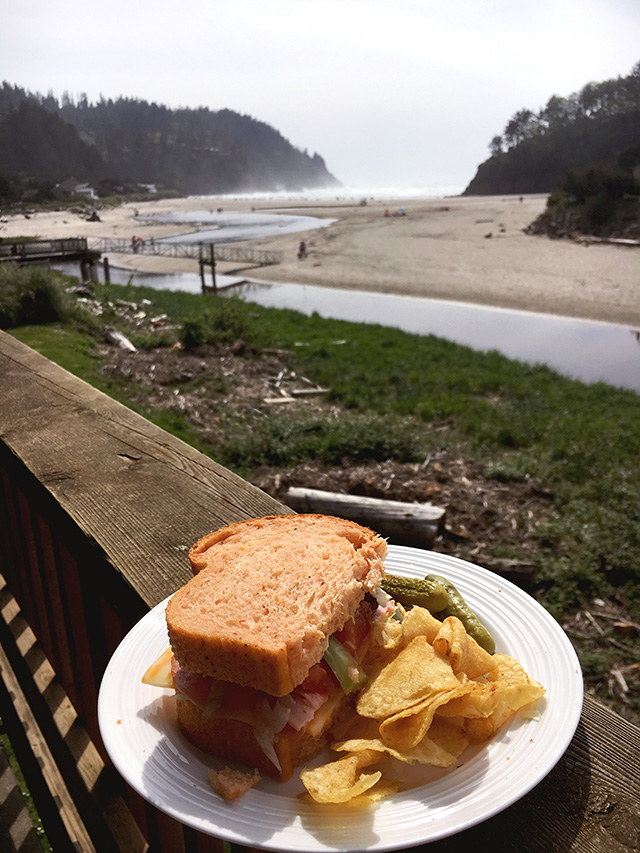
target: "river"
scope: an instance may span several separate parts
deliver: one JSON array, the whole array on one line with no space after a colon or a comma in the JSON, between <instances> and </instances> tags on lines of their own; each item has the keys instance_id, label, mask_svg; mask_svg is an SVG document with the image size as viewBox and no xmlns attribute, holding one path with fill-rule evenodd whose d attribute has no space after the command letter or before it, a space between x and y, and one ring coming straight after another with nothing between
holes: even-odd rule
<instances>
[{"instance_id":1,"label":"river","mask_svg":"<svg viewBox=\"0 0 640 853\"><path fill-rule=\"evenodd\" d=\"M235 295L264 306L295 309L309 315L315 312L324 317L394 326L411 333L436 335L481 350L495 349L507 356L528 363L543 363L563 374L587 383L599 381L640 392L640 331L632 326L538 313L511 310L459 302L292 284L276 284L219 275L217 280L221 295ZM202 290L198 274L170 274L135 273L134 283L161 289L176 289L196 293ZM111 279L117 283L127 283L131 272L111 267Z\"/></svg>"}]
</instances>

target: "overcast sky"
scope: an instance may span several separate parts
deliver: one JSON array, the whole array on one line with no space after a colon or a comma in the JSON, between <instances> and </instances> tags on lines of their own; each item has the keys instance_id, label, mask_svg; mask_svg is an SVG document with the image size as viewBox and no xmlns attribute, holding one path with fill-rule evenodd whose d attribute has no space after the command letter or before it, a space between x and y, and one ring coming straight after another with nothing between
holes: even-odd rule
<instances>
[{"instance_id":1,"label":"overcast sky","mask_svg":"<svg viewBox=\"0 0 640 853\"><path fill-rule=\"evenodd\" d=\"M90 100L126 95L171 106L228 108L272 124L297 147L323 155L330 171L344 184L369 189L383 187L464 188L488 153L488 144L519 108L540 109L553 94L570 95L587 83L627 75L640 59L640 0L362 0L112 0L100 4L85 0L31 0L4 4L0 29L0 79L35 92L87 94Z\"/></svg>"}]
</instances>

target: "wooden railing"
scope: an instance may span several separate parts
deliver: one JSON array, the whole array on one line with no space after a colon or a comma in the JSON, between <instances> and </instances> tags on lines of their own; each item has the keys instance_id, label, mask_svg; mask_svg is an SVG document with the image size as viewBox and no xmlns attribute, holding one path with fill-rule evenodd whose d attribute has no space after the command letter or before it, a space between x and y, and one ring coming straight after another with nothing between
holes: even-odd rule
<instances>
[{"instance_id":1,"label":"wooden railing","mask_svg":"<svg viewBox=\"0 0 640 853\"><path fill-rule=\"evenodd\" d=\"M175 240L164 240L154 239L133 241L124 239L104 238L96 238L91 241L91 249L100 253L132 254L142 254L178 258L199 259L204 254L209 257L211 246L215 245L215 260L223 262L240 263L261 266L279 264L282 260L282 252L273 250L262 250L238 246L221 246L210 241L205 243L199 242L182 242Z\"/></svg>"},{"instance_id":2,"label":"wooden railing","mask_svg":"<svg viewBox=\"0 0 640 853\"><path fill-rule=\"evenodd\" d=\"M151 806L127 786L111 766L101 740L96 711L98 687L109 658L130 627L190 577L184 550L204 533L241 518L291 511L237 476L74 377L8 335L0 332L0 713L55 851L214 851L222 853L222 842L191 830ZM640 829L638 765L640 731L586 695L583 714L572 744L553 771L524 798L500 814L449 841L429 844L429 852L487 847L494 851L577 851L595 853L635 849ZM1 825L8 812L0 810L0 842L9 837Z\"/></svg>"},{"instance_id":3,"label":"wooden railing","mask_svg":"<svg viewBox=\"0 0 640 853\"><path fill-rule=\"evenodd\" d=\"M239 519L288 509L196 451L74 377L0 331L0 612L1 668L0 713L28 777L54 850L141 851L221 850L221 843L191 831L146 804L111 769L101 741L97 718L97 693L108 659L131 627L152 607L184 583L190 575L183 548L206 531Z\"/></svg>"},{"instance_id":4,"label":"wooden railing","mask_svg":"<svg viewBox=\"0 0 640 853\"><path fill-rule=\"evenodd\" d=\"M0 241L0 261L14 261L23 262L28 261L78 259L93 254L93 249L89 249L87 238L76 238L44 239L16 240L6 240Z\"/></svg>"}]
</instances>

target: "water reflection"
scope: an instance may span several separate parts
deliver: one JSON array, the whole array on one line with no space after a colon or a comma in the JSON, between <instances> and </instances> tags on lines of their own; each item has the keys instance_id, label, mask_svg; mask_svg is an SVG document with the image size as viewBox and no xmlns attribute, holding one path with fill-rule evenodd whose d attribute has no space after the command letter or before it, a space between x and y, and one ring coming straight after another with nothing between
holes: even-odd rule
<instances>
[{"instance_id":1,"label":"water reflection","mask_svg":"<svg viewBox=\"0 0 640 853\"><path fill-rule=\"evenodd\" d=\"M640 392L640 331L623 325L448 301L354 291L346 291L287 284L270 286L247 284L234 289L245 298L266 306L294 308L308 314L316 312L321 316L393 326L416 334L434 334L479 350L495 349L509 357L530 363L544 363L566 375L589 383L601 380Z\"/></svg>"},{"instance_id":2,"label":"water reflection","mask_svg":"<svg viewBox=\"0 0 640 853\"><path fill-rule=\"evenodd\" d=\"M601 380L614 385L640 392L640 330L624 325L490 307L464 303L358 291L348 291L294 284L273 284L220 275L216 278L222 294L234 294L267 307L291 308L309 315L315 312L324 317L393 326L412 333L436 335L481 350L495 349L509 357L529 363L544 363L564 374L588 383ZM195 293L202 291L198 274L171 274L135 273L134 283L159 289L182 290ZM112 281L125 285L131 276L131 272L111 268Z\"/></svg>"}]
</instances>

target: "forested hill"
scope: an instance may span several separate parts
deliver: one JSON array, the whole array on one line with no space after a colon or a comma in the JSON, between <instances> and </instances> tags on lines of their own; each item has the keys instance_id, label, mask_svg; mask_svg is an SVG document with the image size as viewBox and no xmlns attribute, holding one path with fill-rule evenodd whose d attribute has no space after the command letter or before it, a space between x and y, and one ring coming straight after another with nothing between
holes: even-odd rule
<instances>
[{"instance_id":1,"label":"forested hill","mask_svg":"<svg viewBox=\"0 0 640 853\"><path fill-rule=\"evenodd\" d=\"M490 144L491 158L480 165L475 176L466 189L464 195L516 194L554 191L568 171L595 165L634 167L640 156L640 61L628 76L587 84L578 92L567 97L552 95L545 107L536 112L528 109L521 109L509 120L502 134L494 137Z\"/></svg>"},{"instance_id":2,"label":"forested hill","mask_svg":"<svg viewBox=\"0 0 640 853\"><path fill-rule=\"evenodd\" d=\"M118 185L151 184L185 194L206 194L261 190L290 190L341 185L327 169L322 157L296 148L269 124L227 109L212 111L207 108L173 109L154 103L123 97L90 103L84 95L76 100L65 94L60 98L31 93L4 82L0 91L0 177L9 180L20 175L47 182L62 182L70 178L117 189Z\"/></svg>"}]
</instances>

